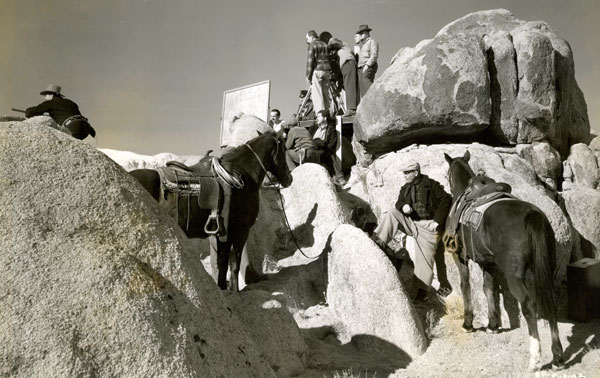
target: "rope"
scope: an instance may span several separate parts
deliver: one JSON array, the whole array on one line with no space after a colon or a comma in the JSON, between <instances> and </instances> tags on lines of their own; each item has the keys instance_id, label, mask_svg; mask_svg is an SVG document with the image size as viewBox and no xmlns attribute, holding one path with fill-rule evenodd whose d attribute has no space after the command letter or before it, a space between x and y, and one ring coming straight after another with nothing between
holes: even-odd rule
<instances>
[{"instance_id":1,"label":"rope","mask_svg":"<svg viewBox=\"0 0 600 378\"><path fill-rule=\"evenodd\" d=\"M238 189L243 189L244 183L240 173L234 170L233 172L233 176L220 164L220 160L216 157L213 157L211 164L213 170L217 175L220 178L230 187L234 187Z\"/></svg>"},{"instance_id":2,"label":"rope","mask_svg":"<svg viewBox=\"0 0 600 378\"><path fill-rule=\"evenodd\" d=\"M288 221L284 206L282 194L281 196L281 191L278 187L277 190L279 196L283 214L286 226L287 227L293 241L296 246L302 255L310 259L315 259L319 257L322 253L323 251L315 256L314 257L308 256L304 253L302 249L299 245L292 231Z\"/></svg>"}]
</instances>

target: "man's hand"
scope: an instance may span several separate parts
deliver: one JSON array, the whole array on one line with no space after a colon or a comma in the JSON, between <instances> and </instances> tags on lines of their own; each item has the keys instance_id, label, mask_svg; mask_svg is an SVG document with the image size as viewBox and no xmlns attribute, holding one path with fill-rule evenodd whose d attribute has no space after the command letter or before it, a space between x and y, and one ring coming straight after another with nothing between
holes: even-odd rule
<instances>
[{"instance_id":1,"label":"man's hand","mask_svg":"<svg viewBox=\"0 0 600 378\"><path fill-rule=\"evenodd\" d=\"M434 220L433 219L431 225L433 229L433 231L437 231L437 230L439 226L439 224Z\"/></svg>"},{"instance_id":2,"label":"man's hand","mask_svg":"<svg viewBox=\"0 0 600 378\"><path fill-rule=\"evenodd\" d=\"M406 204L402 207L402 212L406 214L407 215L409 215L412 211L412 209L410 205Z\"/></svg>"},{"instance_id":3,"label":"man's hand","mask_svg":"<svg viewBox=\"0 0 600 378\"><path fill-rule=\"evenodd\" d=\"M364 65L366 66L363 66L363 73L365 73L366 75L369 66L368 65Z\"/></svg>"}]
</instances>

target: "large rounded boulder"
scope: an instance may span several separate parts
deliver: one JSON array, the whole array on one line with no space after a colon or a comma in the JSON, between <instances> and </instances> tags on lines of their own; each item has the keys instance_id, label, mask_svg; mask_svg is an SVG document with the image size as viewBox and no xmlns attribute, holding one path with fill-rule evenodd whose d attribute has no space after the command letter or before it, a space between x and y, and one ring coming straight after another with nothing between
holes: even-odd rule
<instances>
[{"instance_id":1,"label":"large rounded boulder","mask_svg":"<svg viewBox=\"0 0 600 378\"><path fill-rule=\"evenodd\" d=\"M206 271L184 234L143 188L117 164L91 146L44 125L16 123L0 123L0 274L0 375L19 377L47 376L226 377L273 377L274 373Z\"/></svg>"},{"instance_id":2,"label":"large rounded boulder","mask_svg":"<svg viewBox=\"0 0 600 378\"><path fill-rule=\"evenodd\" d=\"M402 48L395 56L390 66L375 82L361 101L356 114L354 145L358 160L365 163L375 156L406 147L412 143L467 142L478 141L496 144L514 144L546 140L565 158L572 143L587 142L590 128L585 99L575 80L572 52L567 42L561 38L544 21L528 22L516 19L509 11L500 9L472 13L453 22L441 29L433 39L422 41L413 48Z\"/></svg>"}]
</instances>

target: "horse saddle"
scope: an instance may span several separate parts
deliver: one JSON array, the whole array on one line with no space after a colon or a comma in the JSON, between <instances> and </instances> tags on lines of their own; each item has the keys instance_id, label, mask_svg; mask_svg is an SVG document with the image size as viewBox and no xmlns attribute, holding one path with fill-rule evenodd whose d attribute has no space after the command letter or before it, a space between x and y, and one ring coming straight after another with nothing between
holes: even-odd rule
<instances>
[{"instance_id":1,"label":"horse saddle","mask_svg":"<svg viewBox=\"0 0 600 378\"><path fill-rule=\"evenodd\" d=\"M185 222L186 226L184 231L188 231L190 218L190 197L196 199L198 207L210 211L210 214L204 226L204 233L208 236L218 236L222 241L226 240L229 217L231 190L229 186L223 184L219 178L214 174L208 163L202 161L191 168L182 163L174 161L169 161L166 167L160 167L156 169L161 179L161 184L165 191L176 194L178 209L180 197L187 199L187 213Z\"/></svg>"},{"instance_id":2,"label":"horse saddle","mask_svg":"<svg viewBox=\"0 0 600 378\"><path fill-rule=\"evenodd\" d=\"M446 224L446 229L443 238L444 245L449 252L457 252L459 245L456 237L460 224L469 226L477 230L479 227L484 214L488 207L500 200L516 198L511 193L512 189L510 185L506 183L498 183L486 176L476 176L471 179L463 192L459 194L458 198L453 204L449 213Z\"/></svg>"}]
</instances>

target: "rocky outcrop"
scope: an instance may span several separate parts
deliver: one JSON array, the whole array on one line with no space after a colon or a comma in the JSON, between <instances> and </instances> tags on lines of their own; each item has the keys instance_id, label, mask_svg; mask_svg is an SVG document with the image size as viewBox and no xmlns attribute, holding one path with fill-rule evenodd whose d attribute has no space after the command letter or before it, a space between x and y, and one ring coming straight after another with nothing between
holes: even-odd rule
<instances>
[{"instance_id":1,"label":"rocky outcrop","mask_svg":"<svg viewBox=\"0 0 600 378\"><path fill-rule=\"evenodd\" d=\"M375 353L398 359L409 357L414 358L424 353L427 343L423 326L408 297L407 292L392 265L381 249L372 242L364 232L350 225L341 225L333 234L331 243L332 249L328 259L328 273L327 302L332 312L340 319L351 338L360 338L365 347Z\"/></svg>"},{"instance_id":2,"label":"rocky outcrop","mask_svg":"<svg viewBox=\"0 0 600 378\"><path fill-rule=\"evenodd\" d=\"M558 190L558 185L562 180L562 164L559 153L547 142L535 142L531 144L517 145L516 150L520 157L521 157L529 162L533 168L539 180L548 188L554 191Z\"/></svg>"},{"instance_id":3,"label":"rocky outcrop","mask_svg":"<svg viewBox=\"0 0 600 378\"><path fill-rule=\"evenodd\" d=\"M267 124L267 123L258 118L258 117L241 113L233 118L233 119L225 123L222 137L221 146L234 147L241 145L258 136L258 132L263 133L269 131L273 131Z\"/></svg>"},{"instance_id":4,"label":"rocky outcrop","mask_svg":"<svg viewBox=\"0 0 600 378\"><path fill-rule=\"evenodd\" d=\"M66 127L57 124L54 119L48 116L37 116L29 118L22 120L25 124L42 126L43 127L49 127L70 135L71 135L71 131Z\"/></svg>"},{"instance_id":5,"label":"rocky outcrop","mask_svg":"<svg viewBox=\"0 0 600 378\"><path fill-rule=\"evenodd\" d=\"M592 149L588 146L582 143L578 143L571 147L569 156L564 164L569 166L564 168L572 173L570 179L574 186L595 189L599 187L600 183L600 170L598 165L598 161Z\"/></svg>"},{"instance_id":6,"label":"rocky outcrop","mask_svg":"<svg viewBox=\"0 0 600 378\"><path fill-rule=\"evenodd\" d=\"M575 189L563 192L561 195L564 201L565 209L571 220L574 228L580 234L581 251L584 257L588 257L600 259L600 217L597 216L600 214L600 191L581 187Z\"/></svg>"},{"instance_id":7,"label":"rocky outcrop","mask_svg":"<svg viewBox=\"0 0 600 378\"><path fill-rule=\"evenodd\" d=\"M290 187L281 190L281 196L273 189L262 189L259 215L255 224L250 232L247 247L251 266L261 273L274 272L284 267L312 262L313 258L323 253L329 236L340 224L349 222L350 216L337 197L335 187L330 176L324 168L317 164L307 163L298 167L292 171L293 181ZM282 211L282 199L285 215ZM288 227L284 216L287 217Z\"/></svg>"},{"instance_id":8,"label":"rocky outcrop","mask_svg":"<svg viewBox=\"0 0 600 378\"><path fill-rule=\"evenodd\" d=\"M370 156L397 150L416 142L427 144L450 141L459 142L479 141L494 144L520 144L546 140L565 158L572 143L587 142L590 128L585 100L575 80L572 53L568 43L562 39L543 21L527 22L517 19L506 10L492 10L472 13L442 28L433 39L423 41L413 48L403 48L395 56L390 67L378 78L361 101L357 111L353 144L358 160L363 164L368 163Z\"/></svg>"},{"instance_id":9,"label":"rocky outcrop","mask_svg":"<svg viewBox=\"0 0 600 378\"><path fill-rule=\"evenodd\" d=\"M242 321L248 331L257 343L278 378L296 376L304 371L308 352L307 346L293 317L281 302L271 293L259 290L249 290L238 294L228 293L227 298L234 312Z\"/></svg>"},{"instance_id":10,"label":"rocky outcrop","mask_svg":"<svg viewBox=\"0 0 600 378\"><path fill-rule=\"evenodd\" d=\"M220 291L203 268L197 255L178 226L124 170L91 146L50 128L26 123L1 123L0 132L0 277L0 375L18 377L49 376L95 376L102 377L133 376L272 377L276 376L237 316L233 314Z\"/></svg>"}]
</instances>

